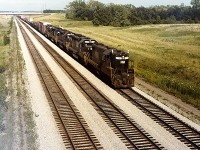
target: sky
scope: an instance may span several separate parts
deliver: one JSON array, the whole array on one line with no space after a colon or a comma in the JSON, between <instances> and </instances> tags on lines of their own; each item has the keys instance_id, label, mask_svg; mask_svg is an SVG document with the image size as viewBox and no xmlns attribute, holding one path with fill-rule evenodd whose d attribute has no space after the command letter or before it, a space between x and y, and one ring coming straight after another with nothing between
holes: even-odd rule
<instances>
[{"instance_id":1,"label":"sky","mask_svg":"<svg viewBox=\"0 0 200 150\"><path fill-rule=\"evenodd\" d=\"M0 11L41 11L44 9L49 9L60 10L64 9L67 4L74 0L0 0ZM98 1L107 4L107 3L124 4L132 4L137 7L142 6L146 7L158 5L180 5L183 3L188 6L189 5L190 5L191 0L100 0ZM86 2L88 1L86 0L85 0Z\"/></svg>"}]
</instances>

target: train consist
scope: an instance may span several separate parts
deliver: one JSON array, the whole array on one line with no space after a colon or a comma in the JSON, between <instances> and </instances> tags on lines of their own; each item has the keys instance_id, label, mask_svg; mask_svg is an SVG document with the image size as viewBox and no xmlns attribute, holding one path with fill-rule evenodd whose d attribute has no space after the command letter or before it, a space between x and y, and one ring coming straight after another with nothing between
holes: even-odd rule
<instances>
[{"instance_id":1,"label":"train consist","mask_svg":"<svg viewBox=\"0 0 200 150\"><path fill-rule=\"evenodd\" d=\"M30 21L29 22L27 18L18 17L30 25L53 42L63 50L72 56L80 62L85 65L92 68L99 74L105 78L107 78L114 88L128 88L134 86L134 71L131 67L129 70L129 54L111 47L106 46L100 43L99 43L95 40L80 34L77 34L62 28L54 26L49 23L45 22L34 22Z\"/></svg>"}]
</instances>

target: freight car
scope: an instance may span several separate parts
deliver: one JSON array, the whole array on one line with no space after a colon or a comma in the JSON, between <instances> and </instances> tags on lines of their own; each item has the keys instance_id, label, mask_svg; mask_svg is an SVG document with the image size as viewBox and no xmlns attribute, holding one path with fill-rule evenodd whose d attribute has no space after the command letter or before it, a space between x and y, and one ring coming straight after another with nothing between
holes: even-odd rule
<instances>
[{"instance_id":1,"label":"freight car","mask_svg":"<svg viewBox=\"0 0 200 150\"><path fill-rule=\"evenodd\" d=\"M103 77L107 78L110 82L114 88L126 88L134 86L134 72L133 68L129 69L129 54L125 52L104 45L90 38L83 35L74 33L69 31L49 24L49 23L44 22L40 22L38 23L29 23L30 25L52 41L60 47L66 52L85 65L93 68Z\"/></svg>"}]
</instances>

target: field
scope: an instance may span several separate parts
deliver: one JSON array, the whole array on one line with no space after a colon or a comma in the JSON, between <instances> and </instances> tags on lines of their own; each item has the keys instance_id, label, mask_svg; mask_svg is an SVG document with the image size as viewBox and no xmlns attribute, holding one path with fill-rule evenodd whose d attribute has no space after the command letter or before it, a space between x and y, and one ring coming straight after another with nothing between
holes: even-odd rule
<instances>
[{"instance_id":1,"label":"field","mask_svg":"<svg viewBox=\"0 0 200 150\"><path fill-rule=\"evenodd\" d=\"M52 15L36 17L34 20L35 21L43 20L51 23L54 25L63 27L71 31L85 35L94 39L101 43L126 51L130 51L130 57L134 62L134 67L136 74L136 76L171 93L180 98L184 101L193 105L200 109L200 38L200 24L182 24L160 25L147 25L124 27L110 27L101 26L97 27L93 26L91 22L87 21L81 21L67 20L64 18L64 14L52 14Z\"/></svg>"}]
</instances>

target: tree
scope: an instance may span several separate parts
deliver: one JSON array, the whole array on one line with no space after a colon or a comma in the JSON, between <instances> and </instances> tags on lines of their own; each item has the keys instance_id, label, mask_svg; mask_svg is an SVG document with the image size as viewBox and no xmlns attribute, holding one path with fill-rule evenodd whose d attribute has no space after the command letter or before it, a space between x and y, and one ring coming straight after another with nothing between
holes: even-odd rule
<instances>
[{"instance_id":1,"label":"tree","mask_svg":"<svg viewBox=\"0 0 200 150\"><path fill-rule=\"evenodd\" d=\"M66 9L66 18L74 19L85 20L93 20L94 16L93 16L96 9L100 7L103 7L104 5L104 4L94 0L90 0L88 3L84 3L86 2L82 0L76 0L74 1L69 3L69 5L67 5L65 9Z\"/></svg>"},{"instance_id":2,"label":"tree","mask_svg":"<svg viewBox=\"0 0 200 150\"><path fill-rule=\"evenodd\" d=\"M200 9L200 0L191 0L191 5L192 5L194 9Z\"/></svg>"},{"instance_id":3,"label":"tree","mask_svg":"<svg viewBox=\"0 0 200 150\"><path fill-rule=\"evenodd\" d=\"M194 18L195 22L198 23L200 19L200 0L191 0L191 5L193 6L193 10Z\"/></svg>"},{"instance_id":4,"label":"tree","mask_svg":"<svg viewBox=\"0 0 200 150\"><path fill-rule=\"evenodd\" d=\"M102 25L106 26L110 25L111 20L112 22L112 17L110 8L106 6L107 7L102 7L97 9L94 13L94 17L93 21L92 21L94 25Z\"/></svg>"},{"instance_id":5,"label":"tree","mask_svg":"<svg viewBox=\"0 0 200 150\"><path fill-rule=\"evenodd\" d=\"M115 26L117 27L130 25L130 20L128 18L130 13L129 8L130 10L130 6L126 5L120 5L110 4L110 5L99 8L94 12L94 16L93 23L95 25L102 25L109 26L107 25Z\"/></svg>"},{"instance_id":6,"label":"tree","mask_svg":"<svg viewBox=\"0 0 200 150\"><path fill-rule=\"evenodd\" d=\"M83 20L87 20L92 21L94 25L102 25L109 26L107 25L116 26L124 26L133 25L148 24L171 23L196 23L200 22L200 0L191 0L191 3L192 7L190 6L185 6L183 3L179 6L174 6L170 5L164 6L144 7L140 7L136 8L135 6L131 5L122 5L110 4L106 5L95 0L89 0L87 3L83 0L75 0L75 1L68 3L70 4L66 6L66 18L76 19Z\"/></svg>"},{"instance_id":7,"label":"tree","mask_svg":"<svg viewBox=\"0 0 200 150\"><path fill-rule=\"evenodd\" d=\"M95 0L89 0L89 2L87 4L90 9L96 10L96 9L104 7L104 4Z\"/></svg>"},{"instance_id":8,"label":"tree","mask_svg":"<svg viewBox=\"0 0 200 150\"><path fill-rule=\"evenodd\" d=\"M66 11L66 17L72 19L76 19L80 17L81 15L80 16L80 11L81 11L86 8L86 4L85 1L81 0L76 0L74 1L69 3L69 5L67 5L65 9Z\"/></svg>"},{"instance_id":9,"label":"tree","mask_svg":"<svg viewBox=\"0 0 200 150\"><path fill-rule=\"evenodd\" d=\"M130 12L127 7L126 7L123 5L112 5L114 4L110 5L110 8L112 16L112 22L111 20L110 25L115 26L119 26L117 27L121 26L125 26L130 25L130 20L129 22L128 17Z\"/></svg>"}]
</instances>

